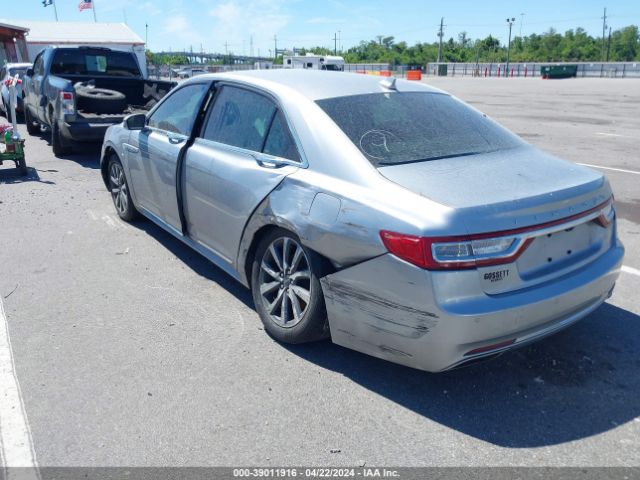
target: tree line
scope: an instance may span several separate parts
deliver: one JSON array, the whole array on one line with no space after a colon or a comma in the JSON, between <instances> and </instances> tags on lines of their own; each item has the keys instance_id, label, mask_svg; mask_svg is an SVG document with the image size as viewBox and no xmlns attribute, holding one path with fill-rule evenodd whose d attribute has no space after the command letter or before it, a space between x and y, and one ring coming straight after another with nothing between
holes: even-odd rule
<instances>
[{"instance_id":1,"label":"tree line","mask_svg":"<svg viewBox=\"0 0 640 480\"><path fill-rule=\"evenodd\" d=\"M615 31L605 38L591 36L582 28L571 29L562 34L551 28L546 33L512 37L510 56L511 62L586 62L613 61L633 61L640 60L640 36L638 26L631 25ZM347 63L388 63L394 65L421 65L437 61L439 42L427 43L417 43L411 47L404 41L396 42L393 36L379 36L375 39L365 41L341 53ZM452 38L442 43L442 62L504 62L507 58L507 45L502 44L498 39L490 35L485 38L473 40L468 37L466 32L461 32L456 39ZM158 65L176 65L189 63L187 58L179 55L159 55L147 51L148 62ZM298 51L303 55L308 52L323 55L332 55L334 51L324 47L315 47ZM233 56L229 55L224 59L215 63L233 63Z\"/></svg>"}]
</instances>

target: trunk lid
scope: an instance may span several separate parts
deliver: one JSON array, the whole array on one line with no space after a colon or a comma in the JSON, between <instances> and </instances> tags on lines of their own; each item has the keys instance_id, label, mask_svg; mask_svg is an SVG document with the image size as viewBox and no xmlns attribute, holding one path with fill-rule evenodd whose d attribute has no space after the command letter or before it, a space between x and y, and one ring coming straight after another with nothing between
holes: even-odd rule
<instances>
[{"instance_id":1,"label":"trunk lid","mask_svg":"<svg viewBox=\"0 0 640 480\"><path fill-rule=\"evenodd\" d=\"M497 232L496 237L506 236L505 231L540 226L524 234L530 241L520 256L512 263L478 268L480 281L486 293L497 294L522 289L561 276L592 261L610 248L613 240L613 224L601 225L596 220L602 212L597 207L611 198L611 190L603 175L596 171L555 158L532 147L527 146L495 152L401 165L380 167L379 172L386 178L420 195L454 209L453 221L464 223L468 235Z\"/></svg>"}]
</instances>

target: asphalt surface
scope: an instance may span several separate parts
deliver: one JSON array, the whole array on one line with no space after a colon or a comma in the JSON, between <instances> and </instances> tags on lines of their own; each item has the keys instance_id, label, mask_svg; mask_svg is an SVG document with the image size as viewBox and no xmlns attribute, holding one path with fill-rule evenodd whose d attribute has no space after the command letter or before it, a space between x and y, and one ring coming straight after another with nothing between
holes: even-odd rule
<instances>
[{"instance_id":1,"label":"asphalt surface","mask_svg":"<svg viewBox=\"0 0 640 480\"><path fill-rule=\"evenodd\" d=\"M6 313L17 377L39 466L384 465L407 466L639 466L640 454L640 275L623 272L613 297L604 306L573 327L525 349L509 353L493 361L442 374L430 374L394 365L325 342L295 347L278 344L264 333L247 290L152 223L142 221L129 226L119 221L98 171L98 148L89 147L65 160L53 157L46 134L26 139L29 176L22 179L8 164L0 168L0 293ZM481 109L535 145L573 161L640 172L640 80L565 80L448 78L427 80ZM619 212L619 233L627 248L626 266L640 270L640 174L603 170L613 185Z\"/></svg>"}]
</instances>

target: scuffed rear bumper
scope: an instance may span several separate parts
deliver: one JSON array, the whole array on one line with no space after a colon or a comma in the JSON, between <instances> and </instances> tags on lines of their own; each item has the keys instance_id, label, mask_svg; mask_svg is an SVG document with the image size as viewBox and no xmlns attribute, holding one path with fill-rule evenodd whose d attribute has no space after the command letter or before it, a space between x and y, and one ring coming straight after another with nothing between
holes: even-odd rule
<instances>
[{"instance_id":1,"label":"scuffed rear bumper","mask_svg":"<svg viewBox=\"0 0 640 480\"><path fill-rule=\"evenodd\" d=\"M428 272L387 254L328 276L322 279L332 339L334 343L377 357L415 368L434 372L446 370L532 342L577 322L593 311L609 297L619 274L625 249L618 243L592 262L556 280L508 294L491 295L474 291L470 286L478 284L478 271ZM468 354L474 350L513 340L512 344L480 353Z\"/></svg>"}]
</instances>

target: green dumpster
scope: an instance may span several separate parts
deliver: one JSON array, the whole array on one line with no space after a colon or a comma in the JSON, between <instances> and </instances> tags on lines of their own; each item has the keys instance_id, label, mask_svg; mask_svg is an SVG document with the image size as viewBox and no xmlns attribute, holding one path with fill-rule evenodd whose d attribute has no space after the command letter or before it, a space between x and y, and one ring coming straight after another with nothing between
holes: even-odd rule
<instances>
[{"instance_id":1,"label":"green dumpster","mask_svg":"<svg viewBox=\"0 0 640 480\"><path fill-rule=\"evenodd\" d=\"M541 75L543 79L557 79L566 78L577 77L577 73L578 65L547 65L541 67Z\"/></svg>"},{"instance_id":2,"label":"green dumpster","mask_svg":"<svg viewBox=\"0 0 640 480\"><path fill-rule=\"evenodd\" d=\"M447 76L448 70L448 65L446 64L438 64L438 68L437 73L438 71L438 76Z\"/></svg>"}]
</instances>

